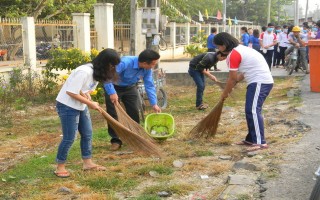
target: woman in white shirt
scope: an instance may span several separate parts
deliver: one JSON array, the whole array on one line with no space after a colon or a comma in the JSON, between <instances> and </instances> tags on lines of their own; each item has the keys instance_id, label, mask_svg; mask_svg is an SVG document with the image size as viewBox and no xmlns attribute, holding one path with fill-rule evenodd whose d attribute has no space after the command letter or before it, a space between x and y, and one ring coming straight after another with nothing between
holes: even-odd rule
<instances>
[{"instance_id":1,"label":"woman in white shirt","mask_svg":"<svg viewBox=\"0 0 320 200\"><path fill-rule=\"evenodd\" d=\"M281 61L281 62L280 66L281 65L283 66L285 62L284 60L285 58L285 50L287 49L289 41L288 43L288 27L287 25L283 25L283 32L280 33L278 37L279 46L280 50L280 54L279 57Z\"/></svg>"},{"instance_id":2,"label":"woman in white shirt","mask_svg":"<svg viewBox=\"0 0 320 200\"><path fill-rule=\"evenodd\" d=\"M274 82L267 62L261 54L255 50L239 44L239 42L232 36L229 33L223 32L216 35L214 39L214 42L219 50L224 53L229 54L226 61L229 69L229 74L226 86L221 96L222 100L226 99L236 83L244 79L247 83L247 87L245 107L245 111L248 130L246 138L242 141L235 143L239 145L248 145L247 151L254 151L268 148L264 132L264 120L262 114L262 107L264 102L271 90Z\"/></svg>"},{"instance_id":3,"label":"woman in white shirt","mask_svg":"<svg viewBox=\"0 0 320 200\"><path fill-rule=\"evenodd\" d=\"M59 177L64 178L69 177L70 173L66 170L65 165L68 153L76 137L77 132L79 131L81 137L80 144L84 170L105 170L106 168L100 165L95 164L92 160L92 124L88 108L99 110L99 105L97 102L91 101L90 93L95 89L99 81L101 82L112 81L115 76L115 67L120 61L119 56L115 50L111 49L105 49L99 53L97 57L90 63L82 65L73 70L60 91L56 99L57 103L56 107L62 126L63 137L58 149L56 160L57 166L54 174Z\"/></svg>"}]
</instances>

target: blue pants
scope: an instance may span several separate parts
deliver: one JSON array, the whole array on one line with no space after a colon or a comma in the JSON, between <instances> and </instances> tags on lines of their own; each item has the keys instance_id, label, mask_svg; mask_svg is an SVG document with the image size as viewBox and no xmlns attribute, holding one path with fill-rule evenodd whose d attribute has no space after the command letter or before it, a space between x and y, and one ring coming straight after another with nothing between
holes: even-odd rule
<instances>
[{"instance_id":1,"label":"blue pants","mask_svg":"<svg viewBox=\"0 0 320 200\"><path fill-rule=\"evenodd\" d=\"M266 54L262 53L269 67L269 68L271 72L271 68L273 56L274 50L267 50L267 52L265 53Z\"/></svg>"},{"instance_id":2,"label":"blue pants","mask_svg":"<svg viewBox=\"0 0 320 200\"><path fill-rule=\"evenodd\" d=\"M202 72L198 70L194 70L193 68L189 67L188 73L193 79L197 87L196 94L196 107L200 106L203 102L203 95L205 87L205 78L203 73Z\"/></svg>"},{"instance_id":3,"label":"blue pants","mask_svg":"<svg viewBox=\"0 0 320 200\"><path fill-rule=\"evenodd\" d=\"M91 158L92 154L92 124L89 112L87 106L85 110L81 111L74 109L59 102L57 102L56 108L61 121L63 136L62 140L59 146L57 155L56 160L57 163L61 164L66 162L68 153L75 139L77 131L79 131L81 137L80 144L81 149L82 159L87 159Z\"/></svg>"},{"instance_id":4,"label":"blue pants","mask_svg":"<svg viewBox=\"0 0 320 200\"><path fill-rule=\"evenodd\" d=\"M264 122L262 114L262 107L264 102L266 98L269 94L273 86L273 84L252 83L247 86L246 101L245 109L247 125L248 129L248 133L246 137L245 141L255 144L266 144L266 142L264 134Z\"/></svg>"}]
</instances>

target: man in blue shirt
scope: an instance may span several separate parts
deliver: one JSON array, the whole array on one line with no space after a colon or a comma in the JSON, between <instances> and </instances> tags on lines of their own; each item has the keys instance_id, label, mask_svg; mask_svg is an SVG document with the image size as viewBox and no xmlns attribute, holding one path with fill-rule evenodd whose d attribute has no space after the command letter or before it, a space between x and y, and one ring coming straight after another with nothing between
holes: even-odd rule
<instances>
[{"instance_id":1,"label":"man in blue shirt","mask_svg":"<svg viewBox=\"0 0 320 200\"><path fill-rule=\"evenodd\" d=\"M207 41L207 50L208 48L207 52L216 52L216 47L214 43L213 42L214 37L217 31L218 30L214 27L212 27L211 30L211 34L208 36ZM214 67L214 71L219 71L221 70L217 69L217 65L216 64L212 67Z\"/></svg>"},{"instance_id":2,"label":"man in blue shirt","mask_svg":"<svg viewBox=\"0 0 320 200\"><path fill-rule=\"evenodd\" d=\"M115 109L114 104L116 104L121 100L125 107L127 113L132 119L138 123L140 122L139 117L139 94L136 86L138 81L143 78L144 83L146 92L149 99L150 104L153 108L155 112L161 112L161 110L157 104L156 88L155 87L152 75L152 70L156 65L160 57L158 53L152 50L147 49L140 53L138 57L136 56L126 56L122 57L120 63L116 67L116 71L118 75L118 81L113 83L109 82L104 84L105 96L107 111L114 119L117 119L117 114ZM117 150L122 146L122 142L113 129L108 125L108 131L111 138L111 150Z\"/></svg>"}]
</instances>

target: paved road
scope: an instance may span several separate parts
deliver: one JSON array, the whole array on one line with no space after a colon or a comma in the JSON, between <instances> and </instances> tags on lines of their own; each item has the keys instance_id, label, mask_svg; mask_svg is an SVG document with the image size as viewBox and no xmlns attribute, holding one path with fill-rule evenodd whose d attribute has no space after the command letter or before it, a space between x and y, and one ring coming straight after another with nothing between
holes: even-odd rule
<instances>
[{"instance_id":1,"label":"paved road","mask_svg":"<svg viewBox=\"0 0 320 200\"><path fill-rule=\"evenodd\" d=\"M303 101L302 114L300 120L311 126L312 130L305 135L297 144L291 144L284 156L285 163L281 165L281 175L275 180L267 182L267 188L265 200L304 200L308 199L313 187L315 183L313 179L314 173L320 164L320 151L316 149L320 144L320 93L316 93L310 92L310 80L309 76L305 76L301 84L302 97Z\"/></svg>"}]
</instances>

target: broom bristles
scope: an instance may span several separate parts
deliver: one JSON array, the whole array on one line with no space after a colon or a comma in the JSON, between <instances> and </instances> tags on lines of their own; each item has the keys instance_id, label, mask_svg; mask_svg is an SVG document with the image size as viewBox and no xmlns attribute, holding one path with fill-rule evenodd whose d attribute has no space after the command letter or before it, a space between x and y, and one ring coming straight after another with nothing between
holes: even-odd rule
<instances>
[{"instance_id":1,"label":"broom bristles","mask_svg":"<svg viewBox=\"0 0 320 200\"><path fill-rule=\"evenodd\" d=\"M99 111L108 122L108 123L115 131L120 138L131 148L138 153L150 156L152 155L160 157L162 157L162 153L160 149L153 143L150 141L145 139L139 135L133 132L124 126L108 114L104 109L100 107Z\"/></svg>"},{"instance_id":2,"label":"broom bristles","mask_svg":"<svg viewBox=\"0 0 320 200\"><path fill-rule=\"evenodd\" d=\"M220 118L222 111L224 101L222 100L220 100L215 106L209 114L204 118L191 130L189 134L193 136L198 138L203 137L207 138L214 137L217 131L217 129L219 124Z\"/></svg>"},{"instance_id":3,"label":"broom bristles","mask_svg":"<svg viewBox=\"0 0 320 200\"><path fill-rule=\"evenodd\" d=\"M221 90L225 90L224 89L226 85L226 83L225 82L217 81L219 80L215 81L215 83L219 86Z\"/></svg>"},{"instance_id":4,"label":"broom bristles","mask_svg":"<svg viewBox=\"0 0 320 200\"><path fill-rule=\"evenodd\" d=\"M148 135L144 128L130 117L122 107L119 102L116 105L115 103L115 107L117 114L119 123L120 123L124 126L131 130L132 132L137 133L147 139L151 141L154 141L154 139L149 136L151 135Z\"/></svg>"}]
</instances>

